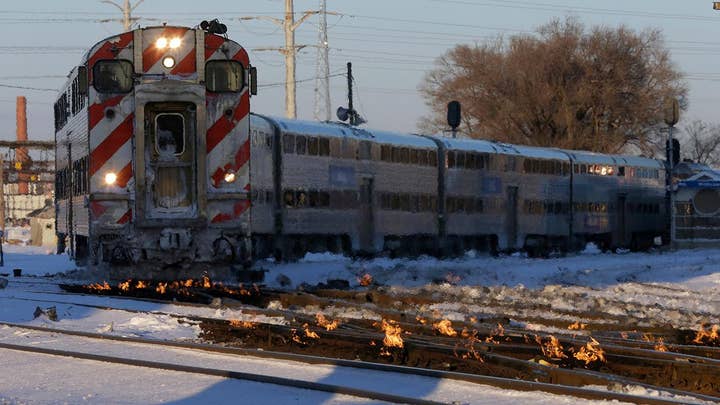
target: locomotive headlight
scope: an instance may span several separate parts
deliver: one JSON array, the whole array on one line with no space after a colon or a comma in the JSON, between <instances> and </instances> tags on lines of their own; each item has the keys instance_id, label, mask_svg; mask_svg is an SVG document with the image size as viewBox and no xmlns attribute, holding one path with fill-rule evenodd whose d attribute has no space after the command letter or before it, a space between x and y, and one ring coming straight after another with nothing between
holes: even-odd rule
<instances>
[{"instance_id":1,"label":"locomotive headlight","mask_svg":"<svg viewBox=\"0 0 720 405\"><path fill-rule=\"evenodd\" d=\"M155 44L157 48L162 49L166 48L168 46L168 42L167 38L161 37L157 39Z\"/></svg>"},{"instance_id":2,"label":"locomotive headlight","mask_svg":"<svg viewBox=\"0 0 720 405\"><path fill-rule=\"evenodd\" d=\"M169 47L172 49L174 49L180 47L181 43L181 39L176 37L177 38L172 38L169 43Z\"/></svg>"},{"instance_id":3,"label":"locomotive headlight","mask_svg":"<svg viewBox=\"0 0 720 405\"><path fill-rule=\"evenodd\" d=\"M225 173L224 178L225 182L227 183L231 183L235 181L236 179L235 173L233 171L229 171Z\"/></svg>"},{"instance_id":4,"label":"locomotive headlight","mask_svg":"<svg viewBox=\"0 0 720 405\"><path fill-rule=\"evenodd\" d=\"M117 175L113 172L108 172L105 176L104 180L107 185L114 185L117 180Z\"/></svg>"},{"instance_id":5,"label":"locomotive headlight","mask_svg":"<svg viewBox=\"0 0 720 405\"><path fill-rule=\"evenodd\" d=\"M163 58L162 63L164 67L169 69L173 67L175 64L175 60L174 58L170 56L167 56Z\"/></svg>"}]
</instances>

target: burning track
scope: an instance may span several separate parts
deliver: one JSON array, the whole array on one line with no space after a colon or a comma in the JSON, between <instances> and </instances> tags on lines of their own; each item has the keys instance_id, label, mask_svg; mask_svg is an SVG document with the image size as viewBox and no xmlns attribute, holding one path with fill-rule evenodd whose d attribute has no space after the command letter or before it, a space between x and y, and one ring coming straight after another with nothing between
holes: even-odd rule
<instances>
[{"instance_id":1,"label":"burning track","mask_svg":"<svg viewBox=\"0 0 720 405\"><path fill-rule=\"evenodd\" d=\"M361 291L316 290L312 293L269 290L257 287L229 286L214 283L206 279L166 283L148 283L131 279L115 287L104 283L87 286L64 286L69 291L121 296L210 303L219 300L226 306L242 308L242 312L285 317L285 324L274 324L228 319L198 319L202 340L227 346L363 361L526 380L573 386L619 384L623 385L646 384L656 389L677 390L683 394L716 395L720 390L720 350L717 343L718 327L708 324L694 331L652 327L653 334L628 327L611 330L592 323L576 322L564 325L565 331L553 334L530 331L504 318L451 320L436 312L428 316L424 309L433 302L424 297L389 294L380 289ZM357 307L373 313L376 320L350 316Z\"/></svg>"}]
</instances>

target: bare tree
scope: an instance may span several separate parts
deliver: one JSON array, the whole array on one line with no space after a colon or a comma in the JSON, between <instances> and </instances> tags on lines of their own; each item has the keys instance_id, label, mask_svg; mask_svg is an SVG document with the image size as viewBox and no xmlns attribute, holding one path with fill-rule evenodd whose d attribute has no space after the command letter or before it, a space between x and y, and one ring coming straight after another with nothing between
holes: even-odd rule
<instances>
[{"instance_id":1,"label":"bare tree","mask_svg":"<svg viewBox=\"0 0 720 405\"><path fill-rule=\"evenodd\" d=\"M700 120L696 120L687 125L683 128L681 136L678 137L682 145L681 149L683 157L690 159L695 162L705 164L711 166L716 166L720 165L720 128L716 125L711 125Z\"/></svg>"},{"instance_id":2,"label":"bare tree","mask_svg":"<svg viewBox=\"0 0 720 405\"><path fill-rule=\"evenodd\" d=\"M420 87L433 113L421 122L422 129L436 131L445 128L445 107L448 101L456 99L462 103L464 118L460 130L467 136L515 143L589 150L614 153L631 144L649 153L654 150L653 142L658 133L657 127L662 121L664 100L669 97L677 97L685 109L686 85L672 63L659 30L636 32L622 26L617 28L595 27L589 30L573 18L562 21L554 21L539 28L536 35L519 35L472 45L458 45L439 59Z\"/></svg>"}]
</instances>

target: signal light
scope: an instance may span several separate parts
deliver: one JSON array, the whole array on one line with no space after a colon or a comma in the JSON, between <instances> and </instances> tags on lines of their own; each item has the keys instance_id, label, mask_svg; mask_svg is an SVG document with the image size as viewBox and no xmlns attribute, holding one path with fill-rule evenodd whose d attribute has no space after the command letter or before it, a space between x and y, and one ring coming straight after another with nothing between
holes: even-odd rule
<instances>
[{"instance_id":1,"label":"signal light","mask_svg":"<svg viewBox=\"0 0 720 405\"><path fill-rule=\"evenodd\" d=\"M162 63L164 67L169 69L173 67L175 64L175 60L174 58L170 56L167 56L163 58Z\"/></svg>"}]
</instances>

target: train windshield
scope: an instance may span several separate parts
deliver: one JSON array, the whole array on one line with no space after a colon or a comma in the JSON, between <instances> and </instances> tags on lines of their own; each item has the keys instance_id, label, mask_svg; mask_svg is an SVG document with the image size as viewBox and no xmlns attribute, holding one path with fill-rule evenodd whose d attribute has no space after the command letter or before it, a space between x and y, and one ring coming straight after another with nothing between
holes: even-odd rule
<instances>
[{"instance_id":1,"label":"train windshield","mask_svg":"<svg viewBox=\"0 0 720 405\"><path fill-rule=\"evenodd\" d=\"M179 155L183 153L185 148L185 143L184 118L181 114L175 113L169 113L167 114L158 114L155 119L156 123L156 145L157 151L161 156L168 155Z\"/></svg>"},{"instance_id":2,"label":"train windshield","mask_svg":"<svg viewBox=\"0 0 720 405\"><path fill-rule=\"evenodd\" d=\"M96 90L102 93L127 93L133 88L133 66L131 62L126 60L103 60L97 62L93 67L93 84Z\"/></svg>"},{"instance_id":3,"label":"train windshield","mask_svg":"<svg viewBox=\"0 0 720 405\"><path fill-rule=\"evenodd\" d=\"M206 65L206 76L205 78L207 91L215 92L233 92L240 91L244 85L244 72L242 64L236 61L209 61Z\"/></svg>"}]
</instances>

